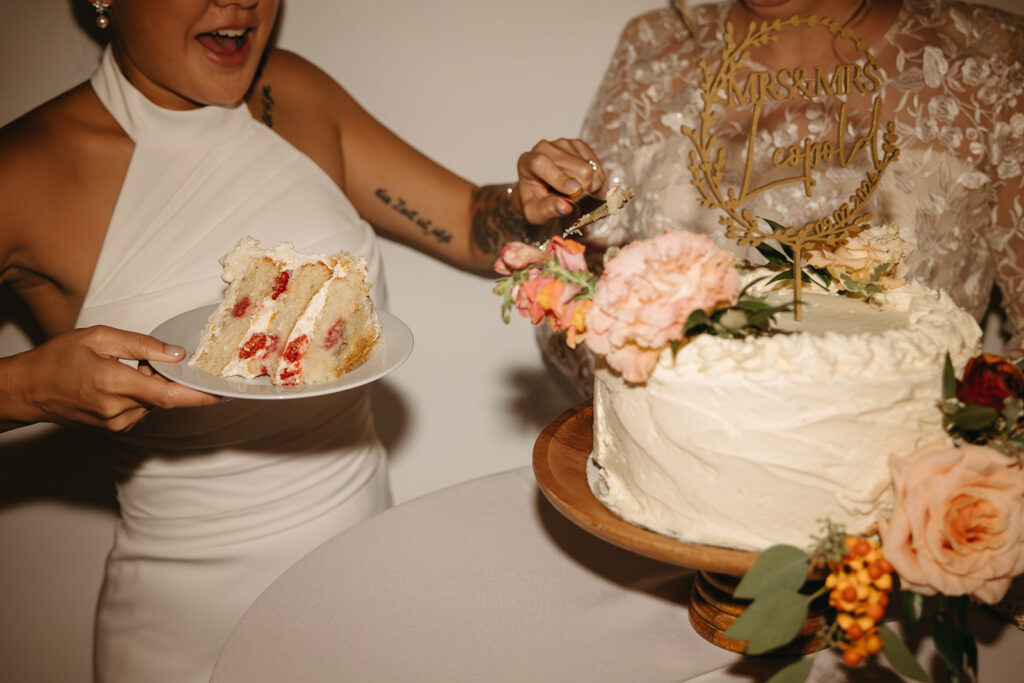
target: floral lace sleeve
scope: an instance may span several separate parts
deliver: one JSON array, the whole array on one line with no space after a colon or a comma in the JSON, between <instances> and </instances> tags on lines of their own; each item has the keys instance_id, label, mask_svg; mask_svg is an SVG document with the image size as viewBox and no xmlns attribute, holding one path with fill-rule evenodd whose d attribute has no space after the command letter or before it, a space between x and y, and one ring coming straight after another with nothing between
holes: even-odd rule
<instances>
[{"instance_id":1,"label":"floral lace sleeve","mask_svg":"<svg viewBox=\"0 0 1024 683\"><path fill-rule=\"evenodd\" d=\"M902 0L898 18L883 38L871 47L882 74L883 121L892 121L899 136L900 157L882 181L869 207L875 221L899 226L902 236L917 247L910 261L911 275L932 287L946 290L962 307L981 319L995 286L999 288L1009 338L1006 354L1024 357L1024 59L1024 18L987 7L948 0ZM631 20L623 31L581 131L616 181L633 186L638 193L622 212L586 231L584 240L596 245L614 245L678 228L709 234L722 246L748 257L725 239L716 213L699 205L687 161L691 148L680 127L697 125L701 107L697 62L702 58L713 64L721 58L723 26L730 2L694 6L689 22L675 9L654 10ZM797 223L823 215L859 181L853 168L820 177L812 200L789 187L757 197L753 212ZM837 135L837 102L785 102L772 105L777 127L761 133L769 145L785 147L809 136L829 140ZM737 120L723 119L715 134L734 151L745 145L747 127ZM864 122L850 121L848 135L855 135ZM758 159L754 175L772 170Z\"/></svg>"},{"instance_id":2,"label":"floral lace sleeve","mask_svg":"<svg viewBox=\"0 0 1024 683\"><path fill-rule=\"evenodd\" d=\"M677 100L692 98L694 94L679 76L692 71L695 66L692 51L686 48L693 41L675 9L664 9L650 12L634 18L625 26L599 89L585 119L581 136L589 143L601 159L613 183L641 187L643 178L636 171L638 154L643 146L665 146L678 136L678 130L665 125L663 113ZM626 226L637 217L626 211L592 227L585 237L590 243L620 245L642 235Z\"/></svg>"},{"instance_id":3,"label":"floral lace sleeve","mask_svg":"<svg viewBox=\"0 0 1024 683\"><path fill-rule=\"evenodd\" d=\"M1004 66L1001 73L994 73L991 83L998 95L993 103L994 120L990 145L997 197L992 216L992 229L988 241L995 265L995 278L1001 294L1002 306L1006 316L1006 329L1012 334L1006 345L1006 354L1014 358L1024 357L1024 17L1014 22L994 27L991 33L997 37L994 64Z\"/></svg>"}]
</instances>

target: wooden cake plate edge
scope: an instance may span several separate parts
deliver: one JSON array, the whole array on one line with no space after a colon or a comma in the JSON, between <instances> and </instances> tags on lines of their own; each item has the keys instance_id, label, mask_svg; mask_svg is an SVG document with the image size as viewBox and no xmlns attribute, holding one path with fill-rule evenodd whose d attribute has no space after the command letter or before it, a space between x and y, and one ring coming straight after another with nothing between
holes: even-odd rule
<instances>
[{"instance_id":1,"label":"wooden cake plate edge","mask_svg":"<svg viewBox=\"0 0 1024 683\"><path fill-rule=\"evenodd\" d=\"M609 543L652 559L697 570L689 607L690 621L696 632L708 641L726 650L743 654L747 643L726 636L724 632L740 615L748 602L735 598L732 594L739 580L754 563L759 553L686 542L648 530L624 520L602 504L591 491L587 476L587 465L593 446L593 406L587 401L565 411L548 424L535 441L533 453L533 470L540 489L545 497L557 511L578 526ZM820 633L824 620L823 610L812 610L800 636L787 647L771 652L772 656L790 656L814 652L825 647Z\"/></svg>"}]
</instances>

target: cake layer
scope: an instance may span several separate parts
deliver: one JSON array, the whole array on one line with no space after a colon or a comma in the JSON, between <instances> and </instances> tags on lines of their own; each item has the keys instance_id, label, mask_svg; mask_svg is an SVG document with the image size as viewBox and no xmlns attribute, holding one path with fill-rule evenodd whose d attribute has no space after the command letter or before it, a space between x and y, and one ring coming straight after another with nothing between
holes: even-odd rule
<instances>
[{"instance_id":1,"label":"cake layer","mask_svg":"<svg viewBox=\"0 0 1024 683\"><path fill-rule=\"evenodd\" d=\"M806 294L801 323L788 312L776 317L783 333L735 340L700 334L674 356L666 349L646 385L630 385L606 368L597 368L594 401L593 487L598 498L626 520L690 542L753 550L782 542L809 550L825 519L844 524L850 533L864 532L891 506L889 461L927 442L946 439L938 404L946 352L958 368L977 351L981 332L974 320L945 295L913 283L885 293L882 311L859 300L830 294ZM792 296L792 292L777 292L772 297Z\"/></svg>"},{"instance_id":2,"label":"cake layer","mask_svg":"<svg viewBox=\"0 0 1024 683\"><path fill-rule=\"evenodd\" d=\"M254 238L245 238L222 260L222 277L228 285L223 301L211 315L189 363L216 376L241 376L249 379L268 374L273 383L283 385L320 382L333 379L361 364L380 337L380 325L369 294L365 261L344 253L332 255L301 255L288 242L269 250L262 250Z\"/></svg>"}]
</instances>

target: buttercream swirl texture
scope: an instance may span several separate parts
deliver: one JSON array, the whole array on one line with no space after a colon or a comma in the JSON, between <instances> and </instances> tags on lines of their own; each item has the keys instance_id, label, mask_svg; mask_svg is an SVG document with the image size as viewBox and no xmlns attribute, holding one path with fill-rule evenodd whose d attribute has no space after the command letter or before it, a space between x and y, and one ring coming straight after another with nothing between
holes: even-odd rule
<instances>
[{"instance_id":1,"label":"buttercream swirl texture","mask_svg":"<svg viewBox=\"0 0 1024 683\"><path fill-rule=\"evenodd\" d=\"M850 533L864 532L892 508L889 460L926 443L946 439L937 405L946 352L958 368L977 350L981 333L976 322L945 295L913 282L885 294L881 311L857 299L828 294L804 293L803 322L795 322L791 313L780 314L777 335L736 339L699 335L674 355L666 348L647 384L630 384L605 368L597 368L594 401L594 444L591 485L599 499L628 521L689 542L753 550L781 543L809 549L824 520L845 524Z\"/></svg>"}]
</instances>

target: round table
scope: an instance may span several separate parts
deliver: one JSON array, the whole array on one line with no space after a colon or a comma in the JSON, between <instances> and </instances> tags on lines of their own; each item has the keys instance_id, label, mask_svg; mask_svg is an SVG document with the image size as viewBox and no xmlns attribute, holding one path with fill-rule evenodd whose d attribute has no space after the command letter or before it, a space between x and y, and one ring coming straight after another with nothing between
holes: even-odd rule
<instances>
[{"instance_id":1,"label":"round table","mask_svg":"<svg viewBox=\"0 0 1024 683\"><path fill-rule=\"evenodd\" d=\"M687 607L693 572L620 549L580 529L552 508L537 487L532 468L524 467L457 485L405 503L339 534L296 563L263 593L240 620L222 650L212 682L460 681L523 682L762 681L790 660L745 658L709 644L689 626ZM1018 672L1024 633L979 608L974 610L982 681L1014 680ZM846 680L836 670L838 658L828 651L817 654L812 681ZM848 680L897 680L884 666L873 670L861 667ZM922 650L917 659L927 666L935 653Z\"/></svg>"}]
</instances>

